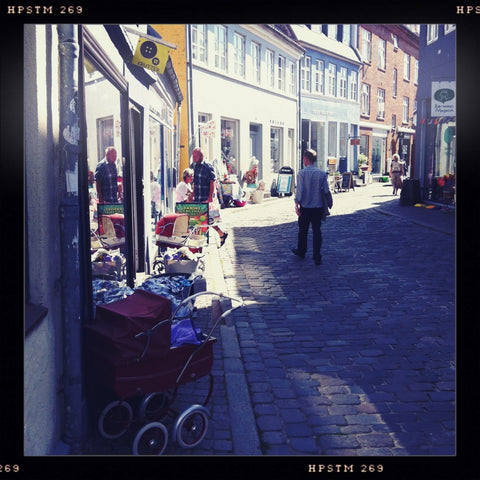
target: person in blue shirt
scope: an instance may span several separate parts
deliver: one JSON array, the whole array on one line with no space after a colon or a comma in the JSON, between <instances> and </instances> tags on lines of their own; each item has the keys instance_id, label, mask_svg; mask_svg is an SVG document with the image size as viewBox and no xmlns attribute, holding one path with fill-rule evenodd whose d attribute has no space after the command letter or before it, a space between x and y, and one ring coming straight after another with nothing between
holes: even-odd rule
<instances>
[{"instance_id":1,"label":"person in blue shirt","mask_svg":"<svg viewBox=\"0 0 480 480\"><path fill-rule=\"evenodd\" d=\"M295 255L303 259L307 251L307 237L310 225L312 226L313 240L313 258L316 265L320 265L322 261L321 250L322 243L321 226L321 221L326 219L328 212L328 208L333 207L333 199L328 184L327 174L315 166L317 156L315 150L309 149L303 153L303 161L305 168L299 171L297 178L297 183L295 197L295 207L298 218L298 235L297 248L291 250Z\"/></svg>"},{"instance_id":2,"label":"person in blue shirt","mask_svg":"<svg viewBox=\"0 0 480 480\"><path fill-rule=\"evenodd\" d=\"M216 193L216 178L213 166L204 161L203 153L200 147L196 147L192 153L192 157L194 164L194 178L193 182L194 186L194 201L200 203L208 203L210 206L214 200ZM220 247L223 246L229 234L224 232L213 222L219 221L219 208L220 208L218 200L214 203L218 204L217 217L216 219L211 218L210 214L214 211L209 208L209 223L217 232L220 238Z\"/></svg>"}]
</instances>

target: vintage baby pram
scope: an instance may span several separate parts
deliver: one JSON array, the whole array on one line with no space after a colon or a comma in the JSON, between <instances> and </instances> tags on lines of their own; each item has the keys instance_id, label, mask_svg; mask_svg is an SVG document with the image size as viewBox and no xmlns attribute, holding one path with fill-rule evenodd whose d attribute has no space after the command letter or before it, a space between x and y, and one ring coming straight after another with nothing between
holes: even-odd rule
<instances>
[{"instance_id":1,"label":"vintage baby pram","mask_svg":"<svg viewBox=\"0 0 480 480\"><path fill-rule=\"evenodd\" d=\"M189 262L178 259L176 261L168 261L164 258L167 248L176 249L184 248L193 254L202 253L202 248L207 242L207 237L204 235L199 235L195 233L195 228L189 226L190 219L187 214L177 213L163 215L157 223L155 232L156 236L156 244L158 247L158 252L153 265L154 272L158 273L164 270L167 272L178 273L193 273L197 266L194 259Z\"/></svg>"},{"instance_id":2,"label":"vintage baby pram","mask_svg":"<svg viewBox=\"0 0 480 480\"><path fill-rule=\"evenodd\" d=\"M213 364L213 345L217 339L211 335L224 317L242 305L241 301L206 291L197 293L184 299L173 312L170 299L142 290L136 290L131 296L113 303L97 306L95 323L85 326L89 393L98 412L98 430L105 439L117 439L135 426L140 427L135 435L132 450L134 455L161 455L168 443L168 431L163 422L169 417L175 418L170 436L183 448L192 448L200 443L207 432L209 413L206 408L213 390L213 377L210 372ZM185 306L192 305L196 298L205 295L223 297L241 304L227 310L210 324L208 332L196 327L197 319L192 315L187 318L179 318L179 312L185 312ZM203 403L194 403L179 414L171 406L177 396L178 387L207 376L210 376L207 396ZM100 411L101 405L106 403L105 407Z\"/></svg>"}]
</instances>

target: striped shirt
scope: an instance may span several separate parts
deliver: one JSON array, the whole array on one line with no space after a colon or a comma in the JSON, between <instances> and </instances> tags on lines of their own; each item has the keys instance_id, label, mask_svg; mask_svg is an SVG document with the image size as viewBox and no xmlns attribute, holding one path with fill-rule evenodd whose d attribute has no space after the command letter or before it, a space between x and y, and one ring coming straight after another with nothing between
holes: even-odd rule
<instances>
[{"instance_id":1,"label":"striped shirt","mask_svg":"<svg viewBox=\"0 0 480 480\"><path fill-rule=\"evenodd\" d=\"M325 172L312 165L308 165L304 169L300 170L297 176L297 182L295 198L295 202L304 208L320 208L323 206L322 199L322 189L326 192L329 190L327 176Z\"/></svg>"}]
</instances>

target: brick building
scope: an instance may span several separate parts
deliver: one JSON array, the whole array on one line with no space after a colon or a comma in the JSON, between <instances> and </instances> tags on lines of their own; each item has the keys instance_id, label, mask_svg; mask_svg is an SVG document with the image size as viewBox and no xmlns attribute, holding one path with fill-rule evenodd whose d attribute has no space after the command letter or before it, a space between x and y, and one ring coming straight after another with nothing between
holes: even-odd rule
<instances>
[{"instance_id":1,"label":"brick building","mask_svg":"<svg viewBox=\"0 0 480 480\"><path fill-rule=\"evenodd\" d=\"M369 170L373 176L388 174L391 156L397 152L406 163L409 175L414 164L416 111L416 96L418 80L418 59L419 43L417 26L409 25L371 25L361 24L358 29L358 47L363 63L360 74L360 153L368 156Z\"/></svg>"}]
</instances>

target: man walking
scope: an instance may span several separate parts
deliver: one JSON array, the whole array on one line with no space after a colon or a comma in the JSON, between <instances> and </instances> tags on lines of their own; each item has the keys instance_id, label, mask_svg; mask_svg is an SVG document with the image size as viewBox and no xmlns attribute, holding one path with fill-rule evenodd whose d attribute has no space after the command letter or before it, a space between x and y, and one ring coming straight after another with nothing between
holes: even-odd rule
<instances>
[{"instance_id":1,"label":"man walking","mask_svg":"<svg viewBox=\"0 0 480 480\"><path fill-rule=\"evenodd\" d=\"M298 218L298 239L297 248L291 251L300 258L304 258L307 250L307 237L310 224L312 225L313 239L313 258L316 265L320 265L322 260L321 253L322 238L321 231L321 221L326 219L327 212L333 205L333 199L328 185L327 174L315 166L317 156L315 150L309 149L303 153L303 160L305 168L300 171L297 176L297 184L295 198L295 207Z\"/></svg>"},{"instance_id":2,"label":"man walking","mask_svg":"<svg viewBox=\"0 0 480 480\"><path fill-rule=\"evenodd\" d=\"M196 202L209 203L209 223L217 232L220 238L220 247L223 246L228 236L228 233L222 231L216 223L220 220L220 207L218 201L214 202L218 204L218 214L217 218L212 218L211 216L213 209L210 209L216 197L216 178L213 166L206 162L204 160L203 152L200 147L196 147L192 153L192 157L194 164L194 177L193 181L194 187L194 201Z\"/></svg>"}]
</instances>

